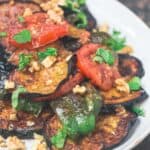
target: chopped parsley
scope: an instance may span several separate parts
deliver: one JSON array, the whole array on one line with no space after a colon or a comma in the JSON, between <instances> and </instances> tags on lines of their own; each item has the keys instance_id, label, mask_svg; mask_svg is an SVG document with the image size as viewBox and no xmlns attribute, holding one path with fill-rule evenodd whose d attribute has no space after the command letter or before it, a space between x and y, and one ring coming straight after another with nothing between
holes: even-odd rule
<instances>
[{"instance_id":1,"label":"chopped parsley","mask_svg":"<svg viewBox=\"0 0 150 150\"><path fill-rule=\"evenodd\" d=\"M26 91L26 89L24 87L20 86L12 93L11 101L12 99L12 107L16 109L18 107L19 101L19 94L21 93L25 93Z\"/></svg>"},{"instance_id":2,"label":"chopped parsley","mask_svg":"<svg viewBox=\"0 0 150 150\"><path fill-rule=\"evenodd\" d=\"M2 37L6 37L7 35L7 33L5 32L0 32L0 39Z\"/></svg>"},{"instance_id":3,"label":"chopped parsley","mask_svg":"<svg viewBox=\"0 0 150 150\"><path fill-rule=\"evenodd\" d=\"M23 70L30 62L32 57L32 55L27 54L29 55L24 54L20 54L19 57L19 70Z\"/></svg>"},{"instance_id":4,"label":"chopped parsley","mask_svg":"<svg viewBox=\"0 0 150 150\"><path fill-rule=\"evenodd\" d=\"M140 89L141 87L141 81L139 77L133 77L128 83L129 87L131 91L136 91Z\"/></svg>"},{"instance_id":5,"label":"chopped parsley","mask_svg":"<svg viewBox=\"0 0 150 150\"><path fill-rule=\"evenodd\" d=\"M110 65L113 65L115 61L115 57L114 56L110 50L102 49L104 48L99 48L96 53L96 56L92 59L95 61L99 63L103 63L104 62Z\"/></svg>"},{"instance_id":6,"label":"chopped parsley","mask_svg":"<svg viewBox=\"0 0 150 150\"><path fill-rule=\"evenodd\" d=\"M67 131L66 128L63 128L59 130L56 135L53 136L50 140L51 142L55 147L60 149L63 148L66 140L67 135Z\"/></svg>"},{"instance_id":7,"label":"chopped parsley","mask_svg":"<svg viewBox=\"0 0 150 150\"><path fill-rule=\"evenodd\" d=\"M40 61L44 60L47 56L57 56L57 50L58 49L49 47L47 48L46 49L44 52L38 52L38 57Z\"/></svg>"},{"instance_id":8,"label":"chopped parsley","mask_svg":"<svg viewBox=\"0 0 150 150\"><path fill-rule=\"evenodd\" d=\"M77 14L77 23L76 23L78 28L85 28L86 27L88 23L87 20L87 15L86 17L85 13L81 12Z\"/></svg>"},{"instance_id":9,"label":"chopped parsley","mask_svg":"<svg viewBox=\"0 0 150 150\"><path fill-rule=\"evenodd\" d=\"M21 110L33 113L34 115L38 116L42 110L43 106L44 106L43 103L39 102L35 102L37 103L30 101L32 100L27 99L23 99L19 98L19 95L28 91L23 87L22 86L18 86L15 91L13 91L11 99L12 107L17 110Z\"/></svg>"},{"instance_id":10,"label":"chopped parsley","mask_svg":"<svg viewBox=\"0 0 150 150\"><path fill-rule=\"evenodd\" d=\"M18 16L18 20L21 24L22 23L25 21L23 16Z\"/></svg>"},{"instance_id":11,"label":"chopped parsley","mask_svg":"<svg viewBox=\"0 0 150 150\"><path fill-rule=\"evenodd\" d=\"M86 14L81 10L81 6L85 5L86 0L66 0L66 3L65 8L69 9L70 10L74 13L76 17L73 19L75 19L74 21L74 25L75 25L79 28L84 28L86 27L88 23Z\"/></svg>"},{"instance_id":12,"label":"chopped parsley","mask_svg":"<svg viewBox=\"0 0 150 150\"><path fill-rule=\"evenodd\" d=\"M132 109L132 110L135 114L139 116L143 116L144 118L145 114L145 113L143 109L137 106L133 106Z\"/></svg>"},{"instance_id":13,"label":"chopped parsley","mask_svg":"<svg viewBox=\"0 0 150 150\"><path fill-rule=\"evenodd\" d=\"M13 38L16 42L20 44L24 44L31 41L31 34L29 30L25 29L20 32L14 35Z\"/></svg>"},{"instance_id":14,"label":"chopped parsley","mask_svg":"<svg viewBox=\"0 0 150 150\"><path fill-rule=\"evenodd\" d=\"M126 41L127 40L123 37L122 37L120 32L115 30L114 30L111 36L108 40L105 41L106 45L112 49L112 50L117 51L121 50L125 45Z\"/></svg>"}]
</instances>

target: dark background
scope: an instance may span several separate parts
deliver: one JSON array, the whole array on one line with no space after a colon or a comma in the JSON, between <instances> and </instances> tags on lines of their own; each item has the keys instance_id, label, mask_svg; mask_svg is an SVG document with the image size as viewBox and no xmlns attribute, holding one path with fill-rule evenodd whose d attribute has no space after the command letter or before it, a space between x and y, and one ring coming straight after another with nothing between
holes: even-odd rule
<instances>
[{"instance_id":1,"label":"dark background","mask_svg":"<svg viewBox=\"0 0 150 150\"><path fill-rule=\"evenodd\" d=\"M137 15L150 27L150 0L118 0L121 2L129 8ZM137 146L134 150L150 150L150 134L142 143Z\"/></svg>"}]
</instances>

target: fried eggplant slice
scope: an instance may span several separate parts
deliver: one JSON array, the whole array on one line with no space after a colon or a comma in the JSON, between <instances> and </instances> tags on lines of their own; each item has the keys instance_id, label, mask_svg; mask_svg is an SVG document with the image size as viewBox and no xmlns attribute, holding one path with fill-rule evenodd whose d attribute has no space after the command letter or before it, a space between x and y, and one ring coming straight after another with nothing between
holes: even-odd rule
<instances>
[{"instance_id":1,"label":"fried eggplant slice","mask_svg":"<svg viewBox=\"0 0 150 150\"><path fill-rule=\"evenodd\" d=\"M54 93L44 96L40 96L32 98L33 101L41 102L46 101L54 100L60 97L65 95L66 94L67 94L72 91L73 88L77 85L81 83L84 79L83 75L79 72L78 72L74 75L69 77L69 79L62 84Z\"/></svg>"},{"instance_id":2,"label":"fried eggplant slice","mask_svg":"<svg viewBox=\"0 0 150 150\"><path fill-rule=\"evenodd\" d=\"M29 73L27 73L16 70L12 75L12 77L11 79L16 82L18 82L16 83L25 87L29 93L33 93L48 94L53 93L57 88L60 83L66 78L67 78L68 74L68 65L66 61L61 61L63 62L58 62L52 67L48 68L44 68L39 71L34 73L35 74Z\"/></svg>"},{"instance_id":3,"label":"fried eggplant slice","mask_svg":"<svg viewBox=\"0 0 150 150\"><path fill-rule=\"evenodd\" d=\"M8 30L9 25L10 23L13 24L18 18L18 16L22 16L26 8L27 8L31 9L33 13L36 12L42 11L41 10L40 6L37 5L37 4L29 2L24 3L22 2L14 2L14 4L9 3L9 1L3 0L1 1L0 2L0 32L7 32ZM4 38L0 40L1 44L6 47L9 47L9 44L6 38Z\"/></svg>"},{"instance_id":4,"label":"fried eggplant slice","mask_svg":"<svg viewBox=\"0 0 150 150\"><path fill-rule=\"evenodd\" d=\"M104 146L105 148L109 148L113 147L117 145L124 140L124 139L127 135L129 131L131 124L135 121L136 117L135 115L129 112L122 107L120 106L116 109L116 113L114 114L104 115L100 116L100 118L97 124L96 128L96 132L100 134L102 134L101 135L103 139Z\"/></svg>"},{"instance_id":5,"label":"fried eggplant slice","mask_svg":"<svg viewBox=\"0 0 150 150\"><path fill-rule=\"evenodd\" d=\"M148 94L142 89L138 91L133 91L128 94L119 92L114 88L113 88L110 90L105 92L101 92L101 94L103 98L104 104L111 105L120 104L124 104L124 105L136 102L145 100L148 96Z\"/></svg>"},{"instance_id":6,"label":"fried eggplant slice","mask_svg":"<svg viewBox=\"0 0 150 150\"><path fill-rule=\"evenodd\" d=\"M64 146L64 150L92 150L93 148L96 150L101 150L113 147L119 144L124 140L128 133L131 125L136 119L136 116L133 114L129 112L123 107L120 106L116 108L115 113L111 114L103 114L99 116L99 120L97 122L95 131L93 133L86 137L82 137L78 139L74 140L68 139L67 140ZM45 134L47 138L48 139L49 139L56 134L59 129L63 127L62 126L57 116L54 116L54 117L47 121L47 123L45 129ZM55 150L55 149L52 145L52 149Z\"/></svg>"},{"instance_id":7,"label":"fried eggplant slice","mask_svg":"<svg viewBox=\"0 0 150 150\"><path fill-rule=\"evenodd\" d=\"M50 111L49 110L45 110L37 117L36 117L32 114L25 112L21 111L17 111L17 113L11 106L10 101L2 101L1 99L0 104L0 134L4 136L4 137L11 136L17 136L21 138L32 138L33 134L33 132L42 133L44 126L44 125L46 121L51 115Z\"/></svg>"},{"instance_id":8,"label":"fried eggplant slice","mask_svg":"<svg viewBox=\"0 0 150 150\"><path fill-rule=\"evenodd\" d=\"M27 90L28 93L42 94L45 95L53 93L58 87L62 81L68 78L69 68L68 62L66 60L67 57L70 56L71 53L63 49L59 49L58 51L58 55L55 59L54 63L49 67L45 67L41 64L40 63L40 68L38 71L30 72L29 68L27 67L25 71L21 71L17 70L10 75L10 79L17 83L19 85L20 85L24 86ZM26 54L32 54L33 59L38 62L37 52L25 50L21 51L22 50L17 50L17 51L13 53L14 54L10 57L9 61L15 64L18 64L19 54L23 53ZM40 52L45 51L45 49L49 47L60 48L59 44L52 44L39 50Z\"/></svg>"},{"instance_id":9,"label":"fried eggplant slice","mask_svg":"<svg viewBox=\"0 0 150 150\"><path fill-rule=\"evenodd\" d=\"M145 73L142 63L139 59L133 56L132 56L125 54L121 54L117 55L119 56L119 66L118 66L120 74L125 77L127 76L132 77L134 76L143 77Z\"/></svg>"}]
</instances>

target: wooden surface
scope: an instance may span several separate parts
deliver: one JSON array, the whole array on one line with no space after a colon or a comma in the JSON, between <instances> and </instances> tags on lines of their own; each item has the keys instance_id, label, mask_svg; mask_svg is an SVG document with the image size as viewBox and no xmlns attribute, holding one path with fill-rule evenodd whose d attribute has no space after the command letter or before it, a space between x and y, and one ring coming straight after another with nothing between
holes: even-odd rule
<instances>
[{"instance_id":1,"label":"wooden surface","mask_svg":"<svg viewBox=\"0 0 150 150\"><path fill-rule=\"evenodd\" d=\"M128 7L137 15L150 27L150 0L118 0ZM136 150L150 150L150 134L144 141L135 148L133 149Z\"/></svg>"}]
</instances>

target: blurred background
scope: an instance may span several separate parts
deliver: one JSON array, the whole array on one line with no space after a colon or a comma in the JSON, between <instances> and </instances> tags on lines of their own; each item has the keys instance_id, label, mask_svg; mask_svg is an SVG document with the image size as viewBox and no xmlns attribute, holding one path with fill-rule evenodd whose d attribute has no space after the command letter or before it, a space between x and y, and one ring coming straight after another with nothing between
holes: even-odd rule
<instances>
[{"instance_id":1,"label":"blurred background","mask_svg":"<svg viewBox=\"0 0 150 150\"><path fill-rule=\"evenodd\" d=\"M150 0L118 0L129 8L138 16L150 27ZM134 150L150 150L150 134L144 141L137 146Z\"/></svg>"}]
</instances>

